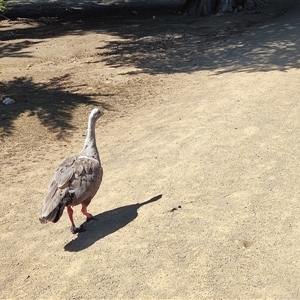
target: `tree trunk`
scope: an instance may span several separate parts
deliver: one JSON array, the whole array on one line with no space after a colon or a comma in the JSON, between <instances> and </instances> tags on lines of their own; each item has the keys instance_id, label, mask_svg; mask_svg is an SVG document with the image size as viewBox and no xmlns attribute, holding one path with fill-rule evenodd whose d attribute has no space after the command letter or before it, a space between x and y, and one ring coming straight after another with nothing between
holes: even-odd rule
<instances>
[{"instance_id":1,"label":"tree trunk","mask_svg":"<svg viewBox=\"0 0 300 300\"><path fill-rule=\"evenodd\" d=\"M219 12L232 12L234 8L235 4L235 0L220 0L218 4L217 11L217 12L221 13Z\"/></svg>"},{"instance_id":2,"label":"tree trunk","mask_svg":"<svg viewBox=\"0 0 300 300\"><path fill-rule=\"evenodd\" d=\"M253 9L258 7L267 6L266 0L186 0L183 9L184 14L196 16L203 15L210 15L213 13L218 13L231 12L238 7L242 7L244 9Z\"/></svg>"},{"instance_id":3,"label":"tree trunk","mask_svg":"<svg viewBox=\"0 0 300 300\"><path fill-rule=\"evenodd\" d=\"M196 15L194 16L201 15L210 15L212 12L212 2L215 2L212 0L187 0L185 3L183 10L185 14L192 15Z\"/></svg>"}]
</instances>

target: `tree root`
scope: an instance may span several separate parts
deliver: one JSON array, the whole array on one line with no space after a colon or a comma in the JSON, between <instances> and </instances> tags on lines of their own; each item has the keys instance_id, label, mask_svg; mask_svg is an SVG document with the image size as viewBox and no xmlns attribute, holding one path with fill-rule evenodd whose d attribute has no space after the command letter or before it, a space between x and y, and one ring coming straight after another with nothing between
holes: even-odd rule
<instances>
[{"instance_id":1,"label":"tree root","mask_svg":"<svg viewBox=\"0 0 300 300\"><path fill-rule=\"evenodd\" d=\"M228 12L232 12L240 6L244 9L252 10L253 9L257 10L259 7L263 7L268 6L267 0L186 0L185 5L184 3L183 9L184 15L191 15L195 16L204 15L209 15L212 13L218 14Z\"/></svg>"},{"instance_id":2,"label":"tree root","mask_svg":"<svg viewBox=\"0 0 300 300\"><path fill-rule=\"evenodd\" d=\"M10 19L4 15L5 14L0 13L0 17L2 18L10 21Z\"/></svg>"}]
</instances>

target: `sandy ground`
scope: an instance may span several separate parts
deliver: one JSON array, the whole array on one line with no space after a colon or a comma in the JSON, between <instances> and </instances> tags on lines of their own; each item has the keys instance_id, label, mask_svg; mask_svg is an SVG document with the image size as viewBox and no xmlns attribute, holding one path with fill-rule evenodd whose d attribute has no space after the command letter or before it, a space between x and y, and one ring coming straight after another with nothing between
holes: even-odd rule
<instances>
[{"instance_id":1,"label":"sandy ground","mask_svg":"<svg viewBox=\"0 0 300 300\"><path fill-rule=\"evenodd\" d=\"M184 18L175 14L178 5L140 7L129 5L104 7L91 3L82 9L78 6L48 4L46 13L43 6L26 5L18 19L16 9L8 16L12 19L0 21L0 94L13 98L17 102L10 106L1 105L0 240L0 299L300 299L300 262L299 144L300 28L299 7L294 0L284 11L281 1L273 1L274 7L265 9L259 14L241 13L229 14L219 18ZM101 187L90 206L90 211L98 220L83 224L87 231L76 235L71 234L66 212L58 223L41 225L38 220L44 196L55 169L64 158L77 153L82 148L89 111L95 106L103 109L104 115L96 125L97 141L104 169L104 179ZM75 211L75 221L78 226L85 221L78 207ZM130 14L135 7L138 15Z\"/></svg>"}]
</instances>

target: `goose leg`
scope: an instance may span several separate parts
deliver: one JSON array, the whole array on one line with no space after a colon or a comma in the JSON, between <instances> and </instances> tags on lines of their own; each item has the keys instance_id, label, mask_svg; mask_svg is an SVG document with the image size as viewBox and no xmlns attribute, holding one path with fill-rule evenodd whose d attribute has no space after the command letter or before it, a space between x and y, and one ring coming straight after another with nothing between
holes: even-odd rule
<instances>
[{"instance_id":1,"label":"goose leg","mask_svg":"<svg viewBox=\"0 0 300 300\"><path fill-rule=\"evenodd\" d=\"M87 212L87 208L86 206L82 204L82 208L81 211L87 218L86 222L89 222L91 220L98 220L92 216L94 215L91 215L91 214Z\"/></svg>"},{"instance_id":2,"label":"goose leg","mask_svg":"<svg viewBox=\"0 0 300 300\"><path fill-rule=\"evenodd\" d=\"M77 229L74 223L73 216L73 210L71 206L69 206L71 205L67 206L67 210L68 214L71 224L71 225L70 229L73 234L74 234L85 231L85 229L81 226L78 228Z\"/></svg>"}]
</instances>

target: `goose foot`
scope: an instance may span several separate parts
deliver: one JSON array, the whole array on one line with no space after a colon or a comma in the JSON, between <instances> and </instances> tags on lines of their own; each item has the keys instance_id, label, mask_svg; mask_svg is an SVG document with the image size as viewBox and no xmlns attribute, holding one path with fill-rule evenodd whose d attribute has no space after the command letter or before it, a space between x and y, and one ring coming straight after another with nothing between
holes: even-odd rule
<instances>
[{"instance_id":1,"label":"goose foot","mask_svg":"<svg viewBox=\"0 0 300 300\"><path fill-rule=\"evenodd\" d=\"M92 220L99 220L90 214L90 215L91 216L87 217L86 222L88 222Z\"/></svg>"},{"instance_id":2,"label":"goose foot","mask_svg":"<svg viewBox=\"0 0 300 300\"><path fill-rule=\"evenodd\" d=\"M73 234L74 234L86 231L86 230L82 225L78 228L73 225L71 225L70 229Z\"/></svg>"}]
</instances>

